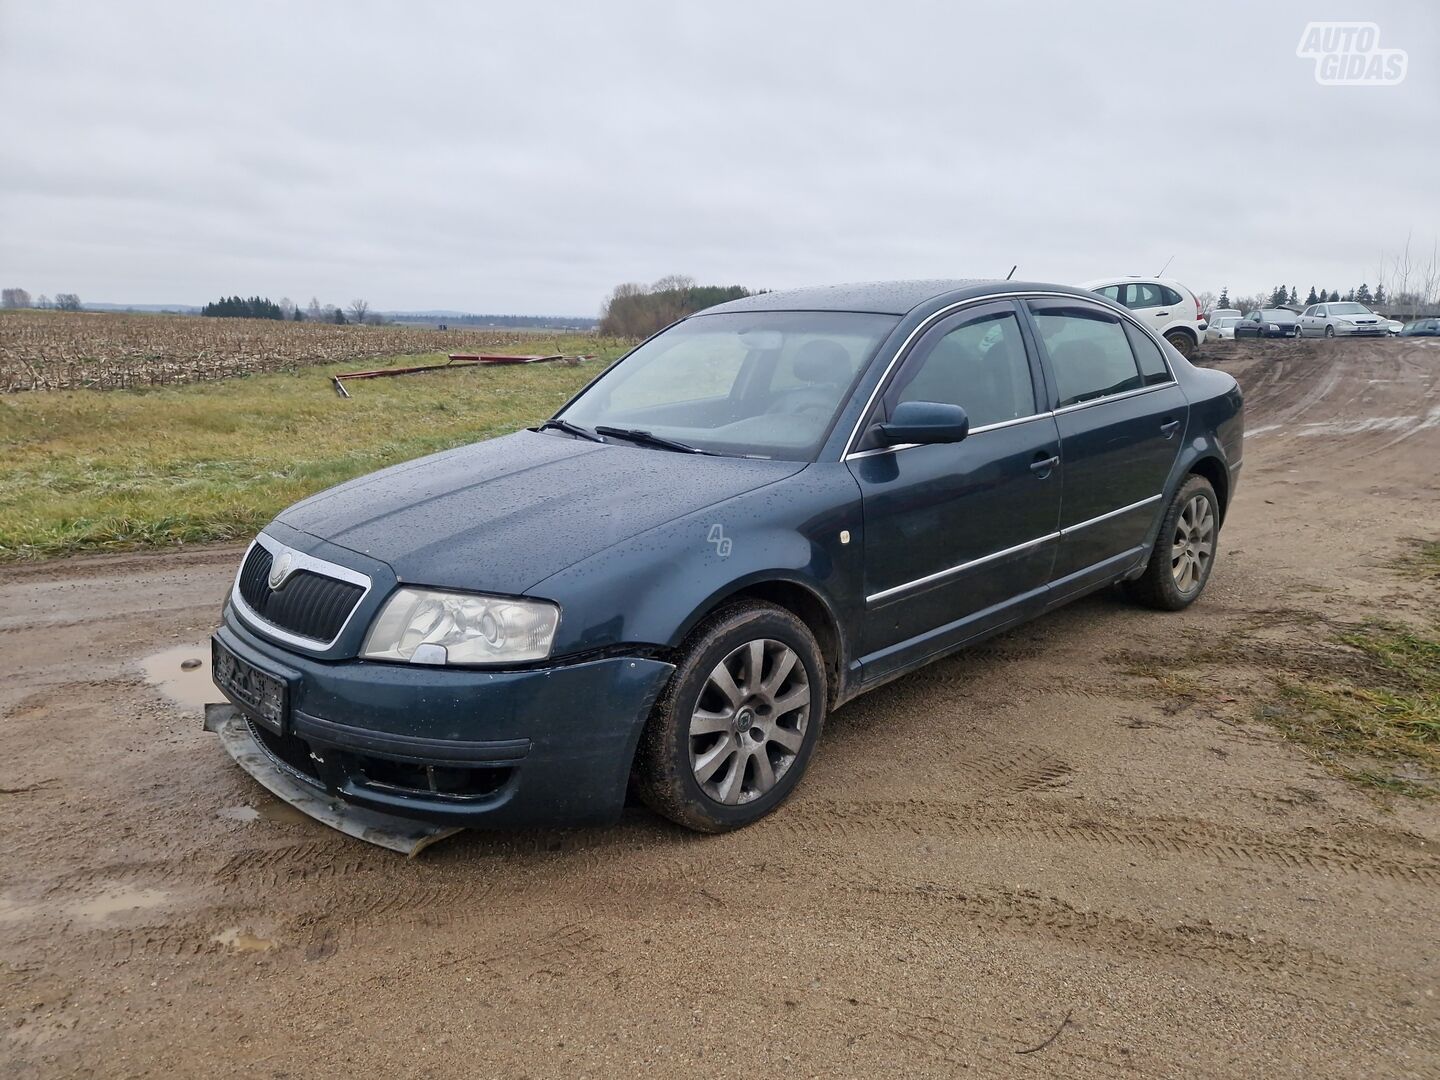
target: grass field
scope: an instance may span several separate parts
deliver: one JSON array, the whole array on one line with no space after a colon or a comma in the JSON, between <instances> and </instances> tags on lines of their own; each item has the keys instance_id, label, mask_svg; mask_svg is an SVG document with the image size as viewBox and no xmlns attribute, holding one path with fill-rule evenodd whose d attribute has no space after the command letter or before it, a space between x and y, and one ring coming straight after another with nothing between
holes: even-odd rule
<instances>
[{"instance_id":1,"label":"grass field","mask_svg":"<svg viewBox=\"0 0 1440 1080\"><path fill-rule=\"evenodd\" d=\"M554 364L466 369L352 383L350 400L338 398L328 378L351 365L340 364L150 390L32 392L0 396L0 562L85 552L246 538L261 528L277 511L308 494L384 466L523 427L542 419L625 349L620 343L571 338L560 343L565 352L598 352L601 360L571 367ZM374 364L378 367L443 361L443 356L409 357Z\"/></svg>"}]
</instances>

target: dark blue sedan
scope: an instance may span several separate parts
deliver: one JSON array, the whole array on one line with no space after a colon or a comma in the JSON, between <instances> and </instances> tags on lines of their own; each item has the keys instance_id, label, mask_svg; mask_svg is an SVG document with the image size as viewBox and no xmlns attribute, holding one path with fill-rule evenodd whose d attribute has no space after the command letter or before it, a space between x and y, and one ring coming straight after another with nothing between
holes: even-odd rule
<instances>
[{"instance_id":1,"label":"dark blue sedan","mask_svg":"<svg viewBox=\"0 0 1440 1080\"><path fill-rule=\"evenodd\" d=\"M1227 374L1194 367L1122 308L1076 288L1007 282L924 281L820 288L751 296L687 318L638 346L539 427L400 465L323 492L284 511L245 555L213 644L217 683L242 714L260 752L319 794L352 805L432 822L486 827L612 821L632 788L662 815L703 832L738 828L774 810L800 782L830 711L872 687L1075 598L1120 583L1142 604L1175 611L1205 590L1242 460L1241 391Z\"/></svg>"}]
</instances>

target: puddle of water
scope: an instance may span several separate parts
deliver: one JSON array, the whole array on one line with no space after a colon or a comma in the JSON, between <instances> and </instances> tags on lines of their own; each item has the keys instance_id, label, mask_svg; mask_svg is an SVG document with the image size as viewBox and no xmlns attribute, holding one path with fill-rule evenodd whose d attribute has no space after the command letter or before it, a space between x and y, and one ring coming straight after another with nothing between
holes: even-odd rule
<instances>
[{"instance_id":1,"label":"puddle of water","mask_svg":"<svg viewBox=\"0 0 1440 1080\"><path fill-rule=\"evenodd\" d=\"M273 949L277 943L272 939L264 938L235 926L211 937L211 941L226 947L235 952L264 952Z\"/></svg>"},{"instance_id":2,"label":"puddle of water","mask_svg":"<svg viewBox=\"0 0 1440 1080\"><path fill-rule=\"evenodd\" d=\"M152 655L141 661L141 666L147 680L169 698L182 706L200 709L207 703L223 701L223 697L213 683L211 677L210 649L208 643L200 645L185 645L174 647Z\"/></svg>"},{"instance_id":3,"label":"puddle of water","mask_svg":"<svg viewBox=\"0 0 1440 1080\"><path fill-rule=\"evenodd\" d=\"M77 902L69 906L70 911L83 918L99 921L111 916L138 910L147 910L163 906L169 899L170 893L158 889L121 887L109 889L89 899Z\"/></svg>"},{"instance_id":4,"label":"puddle of water","mask_svg":"<svg viewBox=\"0 0 1440 1080\"><path fill-rule=\"evenodd\" d=\"M279 823L301 823L310 820L303 812L279 799L262 795L257 806L244 804L225 807L217 811L217 816L224 820L245 823L254 822L261 819Z\"/></svg>"}]
</instances>

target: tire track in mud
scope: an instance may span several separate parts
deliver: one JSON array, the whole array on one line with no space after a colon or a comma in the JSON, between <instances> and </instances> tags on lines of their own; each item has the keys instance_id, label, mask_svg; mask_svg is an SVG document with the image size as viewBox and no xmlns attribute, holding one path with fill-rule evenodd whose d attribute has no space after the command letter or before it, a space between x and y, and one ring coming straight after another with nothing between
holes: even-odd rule
<instances>
[{"instance_id":1,"label":"tire track in mud","mask_svg":"<svg viewBox=\"0 0 1440 1080\"><path fill-rule=\"evenodd\" d=\"M1440 865L1434 862L1410 863L1340 845L1310 845L1279 840L1253 832L1196 821L1149 819L1139 826L1109 823L1092 819L1052 820L976 803L943 803L924 800L808 803L803 814L792 813L774 822L773 827L798 837L865 835L885 832L923 837L946 836L1006 841L1043 839L1063 845L1118 848L1164 859L1200 857L1219 865L1374 877L1422 886L1440 885Z\"/></svg>"},{"instance_id":2,"label":"tire track in mud","mask_svg":"<svg viewBox=\"0 0 1440 1080\"><path fill-rule=\"evenodd\" d=\"M1191 923L1167 925L1151 920L1079 908L1060 898L1016 890L962 891L933 883L911 884L883 882L842 886L847 895L846 916L911 932L916 925L937 929L978 928L1036 935L1090 951L1104 950L1142 961L1182 959L1225 972L1259 976L1353 978L1356 974L1344 961L1309 946Z\"/></svg>"}]
</instances>

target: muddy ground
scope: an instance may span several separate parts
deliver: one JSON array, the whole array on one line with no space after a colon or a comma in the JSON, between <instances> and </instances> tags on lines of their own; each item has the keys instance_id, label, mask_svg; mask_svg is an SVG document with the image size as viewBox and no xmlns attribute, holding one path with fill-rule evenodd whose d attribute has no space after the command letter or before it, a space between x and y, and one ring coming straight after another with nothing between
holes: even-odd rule
<instances>
[{"instance_id":1,"label":"muddy ground","mask_svg":"<svg viewBox=\"0 0 1440 1080\"><path fill-rule=\"evenodd\" d=\"M203 642L236 566L235 549L67 561L0 571L0 1020L0 1074L17 1077L65 1075L766 1076L1440 1076L1440 800L1385 799L1340 778L1260 720L1278 669L1322 671L1343 657L1334 630L1372 617L1434 625L1436 586L1394 568L1408 537L1440 537L1440 341L1232 345L1217 359L1247 387L1250 435L1242 485L1206 598L1180 615L1148 613L1100 595L853 702L833 717L810 774L784 811L746 831L713 839L687 835L636 808L611 830L494 836L466 833L409 862L296 817L234 768L197 718L148 682L143 658L176 647L153 666L171 675Z\"/></svg>"}]
</instances>

